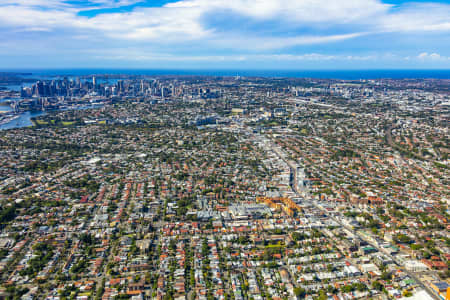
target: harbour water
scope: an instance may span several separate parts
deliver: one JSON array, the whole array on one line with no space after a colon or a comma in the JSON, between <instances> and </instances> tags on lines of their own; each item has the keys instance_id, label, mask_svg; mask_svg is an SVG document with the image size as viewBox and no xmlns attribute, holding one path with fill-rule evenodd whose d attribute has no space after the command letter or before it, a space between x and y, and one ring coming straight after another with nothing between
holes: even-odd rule
<instances>
[{"instance_id":1,"label":"harbour water","mask_svg":"<svg viewBox=\"0 0 450 300\"><path fill-rule=\"evenodd\" d=\"M33 125L31 118L41 116L46 114L45 112L39 111L35 111L31 112L30 110L19 115L19 117L7 123L0 125L0 130L3 130L17 128L28 127Z\"/></svg>"},{"instance_id":2,"label":"harbour water","mask_svg":"<svg viewBox=\"0 0 450 300\"><path fill-rule=\"evenodd\" d=\"M33 125L31 119L35 117L43 116L48 113L44 111L27 111L18 115L18 117L11 121L0 125L0 130L4 130L17 128L28 127ZM61 109L62 110L77 110L95 108L99 108L103 106L102 104L93 104L91 105L86 105ZM6 105L0 105L0 111L7 112L12 111L11 107ZM0 104L1 104L7 100L7 99L1 99Z\"/></svg>"}]
</instances>

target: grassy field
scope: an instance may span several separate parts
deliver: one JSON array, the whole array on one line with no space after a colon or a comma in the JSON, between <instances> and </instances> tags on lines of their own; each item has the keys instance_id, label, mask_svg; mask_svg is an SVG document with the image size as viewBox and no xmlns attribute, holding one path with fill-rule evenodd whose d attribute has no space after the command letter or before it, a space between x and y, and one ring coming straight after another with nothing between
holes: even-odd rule
<instances>
[{"instance_id":1,"label":"grassy field","mask_svg":"<svg viewBox=\"0 0 450 300\"><path fill-rule=\"evenodd\" d=\"M36 121L35 119L35 123L38 125L48 125L49 123L45 121L37 119Z\"/></svg>"},{"instance_id":2,"label":"grassy field","mask_svg":"<svg viewBox=\"0 0 450 300\"><path fill-rule=\"evenodd\" d=\"M69 126L74 124L74 122L64 121L62 123L63 126Z\"/></svg>"}]
</instances>

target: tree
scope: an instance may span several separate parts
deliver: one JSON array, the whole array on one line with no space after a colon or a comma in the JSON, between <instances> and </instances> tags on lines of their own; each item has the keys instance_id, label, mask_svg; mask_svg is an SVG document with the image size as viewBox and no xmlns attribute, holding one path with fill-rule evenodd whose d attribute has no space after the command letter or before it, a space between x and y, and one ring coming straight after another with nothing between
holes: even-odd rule
<instances>
[{"instance_id":1,"label":"tree","mask_svg":"<svg viewBox=\"0 0 450 300\"><path fill-rule=\"evenodd\" d=\"M398 234L393 238L398 242L403 243L407 244L405 243L410 243L411 241L411 240L407 235L403 234Z\"/></svg>"},{"instance_id":2,"label":"tree","mask_svg":"<svg viewBox=\"0 0 450 300\"><path fill-rule=\"evenodd\" d=\"M320 290L319 295L317 299L318 300L327 300L328 298L327 294L325 290Z\"/></svg>"},{"instance_id":3,"label":"tree","mask_svg":"<svg viewBox=\"0 0 450 300\"><path fill-rule=\"evenodd\" d=\"M388 272L383 272L380 277L381 279L386 281L391 279L391 274Z\"/></svg>"},{"instance_id":4,"label":"tree","mask_svg":"<svg viewBox=\"0 0 450 300\"><path fill-rule=\"evenodd\" d=\"M330 272L332 272L334 268L332 264L328 264L327 266L327 270Z\"/></svg>"},{"instance_id":5,"label":"tree","mask_svg":"<svg viewBox=\"0 0 450 300\"><path fill-rule=\"evenodd\" d=\"M378 281L374 281L376 282L373 282L372 286L375 290L382 291L384 287L383 284L382 284Z\"/></svg>"},{"instance_id":6,"label":"tree","mask_svg":"<svg viewBox=\"0 0 450 300\"><path fill-rule=\"evenodd\" d=\"M295 289L294 287L294 292L297 297L301 298L305 297L306 293L306 290L300 287L296 287Z\"/></svg>"},{"instance_id":7,"label":"tree","mask_svg":"<svg viewBox=\"0 0 450 300\"><path fill-rule=\"evenodd\" d=\"M402 294L404 297L411 297L413 295L411 291L405 290L404 290Z\"/></svg>"},{"instance_id":8,"label":"tree","mask_svg":"<svg viewBox=\"0 0 450 300\"><path fill-rule=\"evenodd\" d=\"M419 244L413 244L409 246L411 247L410 248L413 250L418 250L422 248L423 248L423 246Z\"/></svg>"},{"instance_id":9,"label":"tree","mask_svg":"<svg viewBox=\"0 0 450 300\"><path fill-rule=\"evenodd\" d=\"M295 241L300 241L304 239L305 238L303 234L298 232L293 232L292 235L292 239Z\"/></svg>"},{"instance_id":10,"label":"tree","mask_svg":"<svg viewBox=\"0 0 450 300\"><path fill-rule=\"evenodd\" d=\"M12 220L16 217L16 209L15 205L13 205L6 208L0 210L0 223L6 223Z\"/></svg>"}]
</instances>

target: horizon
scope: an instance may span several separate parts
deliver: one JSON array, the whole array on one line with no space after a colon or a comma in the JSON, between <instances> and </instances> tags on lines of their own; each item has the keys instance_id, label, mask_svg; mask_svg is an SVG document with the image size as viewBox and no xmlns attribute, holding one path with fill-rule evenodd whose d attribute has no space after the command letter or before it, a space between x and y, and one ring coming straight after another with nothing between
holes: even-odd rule
<instances>
[{"instance_id":1,"label":"horizon","mask_svg":"<svg viewBox=\"0 0 450 300\"><path fill-rule=\"evenodd\" d=\"M212 69L167 69L161 68L157 69L139 68L75 68L48 68L44 69L40 68L23 68L19 69L0 69L0 75L3 73L19 74L24 73L31 78L39 79L41 77L48 79L64 76L74 77L98 75L117 75L164 76L190 76L233 77L237 76L241 77L270 78L300 78L340 80L368 80L391 79L399 80L424 79L450 80L450 69L359 69L328 70L324 69L320 70L270 69Z\"/></svg>"}]
</instances>

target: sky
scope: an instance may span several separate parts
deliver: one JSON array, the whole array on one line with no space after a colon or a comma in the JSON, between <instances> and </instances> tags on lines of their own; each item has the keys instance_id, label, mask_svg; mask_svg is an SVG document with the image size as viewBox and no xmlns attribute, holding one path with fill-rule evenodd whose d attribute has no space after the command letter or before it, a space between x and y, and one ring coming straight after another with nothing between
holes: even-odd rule
<instances>
[{"instance_id":1,"label":"sky","mask_svg":"<svg viewBox=\"0 0 450 300\"><path fill-rule=\"evenodd\" d=\"M393 69L450 69L450 1L360 0L0 0L0 69L63 68L131 68L160 69L284 69L288 70Z\"/></svg>"}]
</instances>

